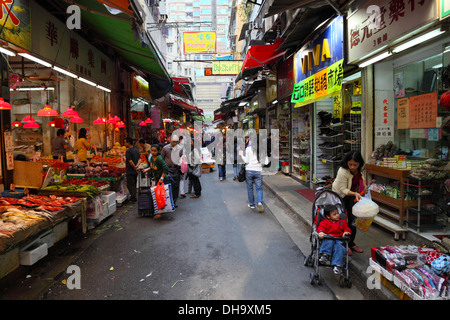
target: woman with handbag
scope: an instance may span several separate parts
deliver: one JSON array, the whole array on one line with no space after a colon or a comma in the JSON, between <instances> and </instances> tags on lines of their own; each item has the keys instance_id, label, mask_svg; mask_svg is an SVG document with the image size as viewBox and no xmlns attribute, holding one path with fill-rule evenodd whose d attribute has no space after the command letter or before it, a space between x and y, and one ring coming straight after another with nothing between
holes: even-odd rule
<instances>
[{"instance_id":1,"label":"woman with handbag","mask_svg":"<svg viewBox=\"0 0 450 320\"><path fill-rule=\"evenodd\" d=\"M199 152L195 147L194 149L194 139L191 139L191 164L189 170L189 179L191 182L194 190L194 194L189 197L192 198L200 198L202 189L201 184L199 179L201 176L202 167L201 160L201 156Z\"/></svg>"},{"instance_id":2,"label":"woman with handbag","mask_svg":"<svg viewBox=\"0 0 450 320\"><path fill-rule=\"evenodd\" d=\"M245 157L242 151L239 151L239 155L241 156L245 163L246 179L248 195L248 202L249 200L248 208L255 209L254 186L256 190L256 201L258 208L258 212L264 212L263 201L263 182L262 173L262 166L259 160L257 144L258 140L253 144L257 146L255 148L252 143L248 137L246 137L245 152Z\"/></svg>"}]
</instances>

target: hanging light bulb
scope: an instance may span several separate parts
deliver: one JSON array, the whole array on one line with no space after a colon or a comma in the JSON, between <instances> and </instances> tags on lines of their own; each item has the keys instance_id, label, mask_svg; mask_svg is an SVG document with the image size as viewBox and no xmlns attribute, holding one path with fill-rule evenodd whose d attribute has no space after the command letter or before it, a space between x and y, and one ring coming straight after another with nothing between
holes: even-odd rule
<instances>
[{"instance_id":1,"label":"hanging light bulb","mask_svg":"<svg viewBox=\"0 0 450 320\"><path fill-rule=\"evenodd\" d=\"M32 129L39 128L39 124L34 121L34 119L32 119L32 121L27 122L23 127L23 128L28 129Z\"/></svg>"},{"instance_id":2,"label":"hanging light bulb","mask_svg":"<svg viewBox=\"0 0 450 320\"><path fill-rule=\"evenodd\" d=\"M78 112L74 111L71 105L65 112L62 113L63 117L71 117L78 116Z\"/></svg>"},{"instance_id":3,"label":"hanging light bulb","mask_svg":"<svg viewBox=\"0 0 450 320\"><path fill-rule=\"evenodd\" d=\"M0 110L11 110L12 108L11 104L7 102L6 103L2 97L0 97Z\"/></svg>"},{"instance_id":4,"label":"hanging light bulb","mask_svg":"<svg viewBox=\"0 0 450 320\"><path fill-rule=\"evenodd\" d=\"M49 123L48 121L48 125L52 126L50 127L55 127L56 123L54 121L50 121Z\"/></svg>"},{"instance_id":5,"label":"hanging light bulb","mask_svg":"<svg viewBox=\"0 0 450 320\"><path fill-rule=\"evenodd\" d=\"M14 126L16 127L18 127L23 124L16 119L15 121L10 124Z\"/></svg>"},{"instance_id":6,"label":"hanging light bulb","mask_svg":"<svg viewBox=\"0 0 450 320\"><path fill-rule=\"evenodd\" d=\"M71 118L70 121L70 122L75 123L83 123L84 121L81 117L77 116L75 116Z\"/></svg>"},{"instance_id":7,"label":"hanging light bulb","mask_svg":"<svg viewBox=\"0 0 450 320\"><path fill-rule=\"evenodd\" d=\"M93 124L97 124L101 125L105 123L105 121L99 117L97 119L93 121Z\"/></svg>"}]
</instances>

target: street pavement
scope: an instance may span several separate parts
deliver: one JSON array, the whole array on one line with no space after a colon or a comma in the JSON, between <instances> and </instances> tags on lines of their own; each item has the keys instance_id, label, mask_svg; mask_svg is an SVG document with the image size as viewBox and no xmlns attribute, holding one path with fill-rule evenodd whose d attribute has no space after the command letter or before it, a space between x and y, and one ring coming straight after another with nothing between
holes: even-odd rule
<instances>
[{"instance_id":1,"label":"street pavement","mask_svg":"<svg viewBox=\"0 0 450 320\"><path fill-rule=\"evenodd\" d=\"M247 207L247 194L246 185L232 180L232 171L229 165L226 181L219 181L217 170L201 176L203 191L199 199L179 199L176 211L158 219L138 216L136 204L127 204L117 210L115 214L84 235L78 233L70 236L50 250L49 255L31 267L22 267L1 283L0 299L82 300L322 300L345 299L356 300L381 298L374 293L366 290L364 282L353 276L353 288L339 288L338 277L331 272L331 267L320 271L326 282L321 286L309 284L309 275L312 269L303 265L304 256L310 253L308 225L289 206L289 199L280 199L279 195L293 190L279 186L279 194L273 193L278 182L286 183L283 175L265 177L264 213L260 213ZM80 289L68 289L71 273L65 272L70 264L79 268L81 277ZM309 213L312 204L297 194L295 201L302 201L302 210Z\"/></svg>"}]
</instances>

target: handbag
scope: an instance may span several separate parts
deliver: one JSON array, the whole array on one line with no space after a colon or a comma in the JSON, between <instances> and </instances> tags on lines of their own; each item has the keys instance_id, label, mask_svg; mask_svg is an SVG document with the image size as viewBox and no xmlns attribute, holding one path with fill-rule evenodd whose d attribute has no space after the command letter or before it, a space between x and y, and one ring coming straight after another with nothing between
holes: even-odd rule
<instances>
[{"instance_id":1,"label":"handbag","mask_svg":"<svg viewBox=\"0 0 450 320\"><path fill-rule=\"evenodd\" d=\"M446 276L450 271L450 256L446 255L443 255L438 258L432 261L431 263L431 267L432 269L437 275L442 276Z\"/></svg>"},{"instance_id":2,"label":"handbag","mask_svg":"<svg viewBox=\"0 0 450 320\"><path fill-rule=\"evenodd\" d=\"M164 184L164 205L162 209L159 208L157 202L156 194L156 190L154 190L158 187L153 187L152 186L151 191L153 202L154 214L156 215L175 211L175 206L173 200L171 184Z\"/></svg>"},{"instance_id":3,"label":"handbag","mask_svg":"<svg viewBox=\"0 0 450 320\"><path fill-rule=\"evenodd\" d=\"M191 174L197 177L201 177L202 172L202 168L200 164L195 165L192 171Z\"/></svg>"},{"instance_id":4,"label":"handbag","mask_svg":"<svg viewBox=\"0 0 450 320\"><path fill-rule=\"evenodd\" d=\"M188 164L186 158L185 154L184 156L183 154L181 162L180 169L183 174L188 172L189 168L188 169Z\"/></svg>"},{"instance_id":5,"label":"handbag","mask_svg":"<svg viewBox=\"0 0 450 320\"><path fill-rule=\"evenodd\" d=\"M238 181L240 182L244 182L246 179L246 170L245 165L243 165L238 175Z\"/></svg>"}]
</instances>

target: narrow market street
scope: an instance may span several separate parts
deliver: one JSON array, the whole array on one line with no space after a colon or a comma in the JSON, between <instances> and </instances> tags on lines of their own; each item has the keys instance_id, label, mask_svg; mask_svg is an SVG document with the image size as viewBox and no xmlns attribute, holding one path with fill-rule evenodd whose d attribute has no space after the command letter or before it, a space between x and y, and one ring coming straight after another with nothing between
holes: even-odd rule
<instances>
[{"instance_id":1,"label":"narrow market street","mask_svg":"<svg viewBox=\"0 0 450 320\"><path fill-rule=\"evenodd\" d=\"M88 231L87 236L72 235L34 266L25 268L15 273L18 278L14 283L15 287L3 288L1 299L87 300L229 300L295 300L336 299L327 285L313 286L308 282L311 269L303 265L304 256L267 208L262 214L247 207L246 185L233 180L231 167L225 181L218 181L217 170L201 176L203 192L199 199L179 199L177 210L158 220L137 215L136 205L128 203L96 228ZM65 273L68 265L79 266L81 275L81 288L69 290L66 281L72 273ZM271 195L266 192L265 201L271 201ZM347 289L350 297L357 288Z\"/></svg>"}]
</instances>

